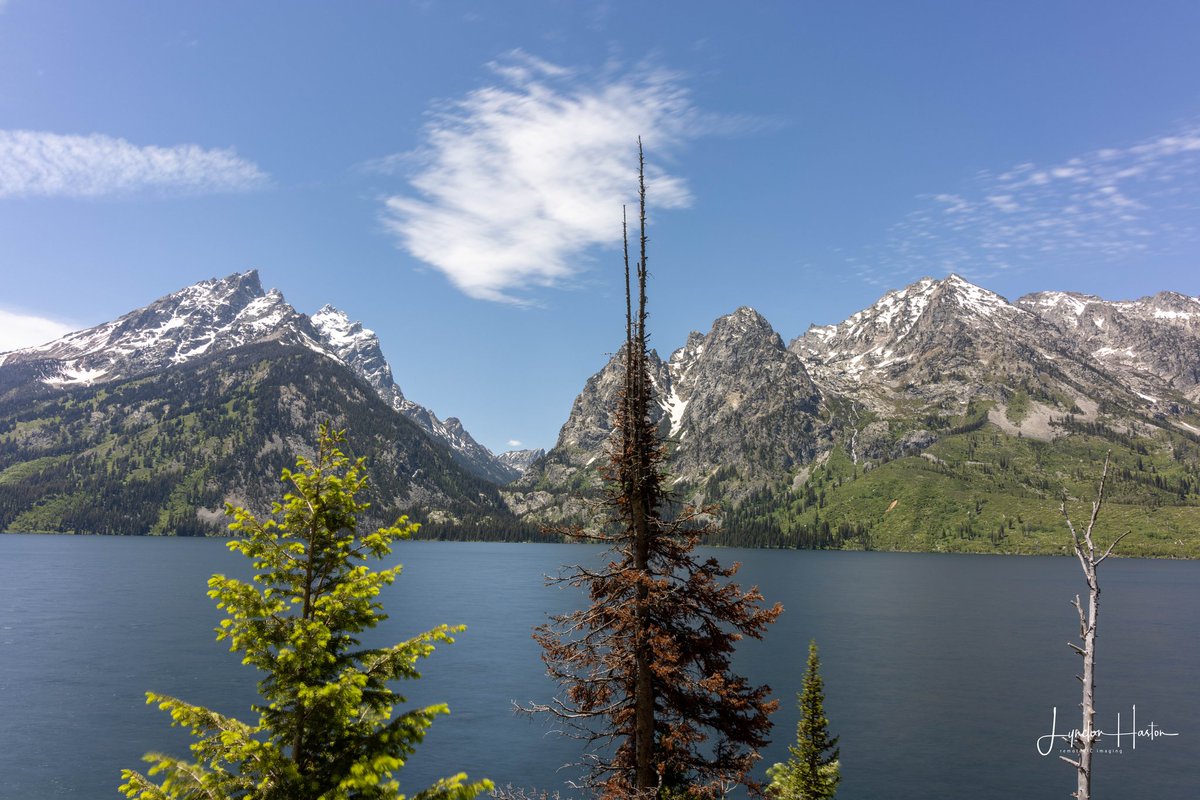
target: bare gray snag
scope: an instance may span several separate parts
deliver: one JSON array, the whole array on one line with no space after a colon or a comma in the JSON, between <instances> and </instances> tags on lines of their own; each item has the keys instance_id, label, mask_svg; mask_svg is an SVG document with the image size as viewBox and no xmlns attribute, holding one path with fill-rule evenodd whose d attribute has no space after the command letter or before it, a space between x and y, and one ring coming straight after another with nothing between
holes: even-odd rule
<instances>
[{"instance_id":1,"label":"bare gray snag","mask_svg":"<svg viewBox=\"0 0 1200 800\"><path fill-rule=\"evenodd\" d=\"M1091 800L1092 760L1095 737L1094 719L1095 659L1100 588L1097 575L1097 567L1112 554L1114 548L1129 532L1121 533L1098 558L1093 534L1103 501L1111 454L1111 450L1106 456L1102 473L1088 523L1081 538L1067 511L1065 495L1060 508L1071 534L1074 551L1081 565L1088 587L1089 597L1086 615L1078 593L1073 602L1079 618L1081 647L1073 643L1067 645L1084 659L1083 674L1078 677L1082 684L1082 726L1072 736L1071 746L1078 758L1059 757L1077 769L1077 788L1073 795L1077 800Z\"/></svg>"}]
</instances>

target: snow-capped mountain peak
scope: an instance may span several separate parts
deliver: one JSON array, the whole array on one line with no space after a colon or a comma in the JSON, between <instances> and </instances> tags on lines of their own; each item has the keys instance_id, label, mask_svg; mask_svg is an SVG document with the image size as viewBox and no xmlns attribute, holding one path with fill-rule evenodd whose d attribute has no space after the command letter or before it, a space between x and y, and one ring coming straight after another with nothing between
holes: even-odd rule
<instances>
[{"instance_id":1,"label":"snow-capped mountain peak","mask_svg":"<svg viewBox=\"0 0 1200 800\"><path fill-rule=\"evenodd\" d=\"M373 330L364 328L361 322L352 321L345 312L327 303L311 317L313 323L331 345L341 348L364 342L379 342Z\"/></svg>"},{"instance_id":2,"label":"snow-capped mountain peak","mask_svg":"<svg viewBox=\"0 0 1200 800\"><path fill-rule=\"evenodd\" d=\"M950 343L982 340L1013 327L1021 327L1034 319L1030 313L1011 304L1000 295L978 286L952 273L944 279L922 278L904 288L888 292L871 306L852 315L841 323L813 327L790 344L789 349L799 357L820 385L850 390L865 383L886 383L906 373L909 368L925 360L928 353L942 349L951 355L966 355Z\"/></svg>"},{"instance_id":3,"label":"snow-capped mountain peak","mask_svg":"<svg viewBox=\"0 0 1200 800\"><path fill-rule=\"evenodd\" d=\"M114 321L69 334L45 344L8 353L0 364L43 362L42 381L48 385L62 387L128 378L177 366L197 358L261 340L278 339L302 345L333 359L336 355L321 343L306 319L286 302L279 291L264 292L256 270L208 280L165 296Z\"/></svg>"},{"instance_id":4,"label":"snow-capped mountain peak","mask_svg":"<svg viewBox=\"0 0 1200 800\"><path fill-rule=\"evenodd\" d=\"M1018 300L1018 305L1040 316L1055 315L1070 324L1077 325L1082 317L1089 304L1103 302L1099 297L1074 292L1046 291L1024 296Z\"/></svg>"},{"instance_id":5,"label":"snow-capped mountain peak","mask_svg":"<svg viewBox=\"0 0 1200 800\"><path fill-rule=\"evenodd\" d=\"M0 366L31 365L43 385L59 389L126 379L179 367L197 359L258 342L273 341L302 346L341 363L365 380L390 407L402 414L448 448L461 464L476 474L498 482L510 480L518 474L475 441L459 423L444 424L431 411L406 399L396 383L375 333L330 304L323 307L311 318L293 308L276 288L264 291L256 270L206 280L167 295L116 320L70 334L43 345L0 355Z\"/></svg>"},{"instance_id":6,"label":"snow-capped mountain peak","mask_svg":"<svg viewBox=\"0 0 1200 800\"><path fill-rule=\"evenodd\" d=\"M935 293L951 297L963 311L981 318L988 318L1000 315L1007 318L1015 314L1019 315L1027 313L1011 304L1003 297L968 281L955 274L951 274L935 288Z\"/></svg>"}]
</instances>

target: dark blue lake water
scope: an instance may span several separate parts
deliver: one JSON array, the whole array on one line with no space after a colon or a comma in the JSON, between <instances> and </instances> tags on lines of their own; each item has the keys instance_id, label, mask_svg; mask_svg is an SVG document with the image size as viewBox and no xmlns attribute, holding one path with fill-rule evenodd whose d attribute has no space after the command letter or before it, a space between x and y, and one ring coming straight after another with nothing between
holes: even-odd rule
<instances>
[{"instance_id":1,"label":"dark blue lake water","mask_svg":"<svg viewBox=\"0 0 1200 800\"><path fill-rule=\"evenodd\" d=\"M1078 723L1078 658L1065 647L1078 628L1069 600L1083 586L1077 562L1051 558L733 550L717 550L719 558L744 562L740 578L787 608L764 642L743 643L737 666L755 681L769 683L783 703L761 768L782 759L795 731L794 694L799 689L809 638L819 640L832 730L842 737L842 800L942 798L1066 799L1074 789L1074 771L1055 756L1039 756L1036 739L1049 732L1055 706L1061 729ZM140 767L140 756L153 749L185 755L188 739L143 698L154 689L246 718L258 676L212 638L218 615L204 591L212 572L246 576L245 562L217 540L0 535L0 798L115 798L121 767ZM405 688L412 703L449 702L453 713L439 720L402 774L402 789L409 794L456 771L517 785L562 790L578 748L540 722L514 716L511 704L553 696L529 632L550 612L568 609L578 596L543 585L543 576L595 552L576 546L402 542L395 555L406 571L382 599L391 617L378 632L379 642L395 642L440 622L465 623L469 630L425 662L426 678ZM1120 751L1096 756L1094 797L1103 800L1194 798L1200 796L1200 563L1111 559L1103 565L1098 678L1099 728L1124 730L1154 726L1178 736L1121 741Z\"/></svg>"}]
</instances>

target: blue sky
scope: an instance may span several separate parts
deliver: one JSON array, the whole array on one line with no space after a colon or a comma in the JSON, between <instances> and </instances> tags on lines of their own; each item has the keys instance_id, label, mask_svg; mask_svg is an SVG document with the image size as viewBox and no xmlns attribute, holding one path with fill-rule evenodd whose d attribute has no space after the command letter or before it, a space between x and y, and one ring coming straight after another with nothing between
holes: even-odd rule
<instances>
[{"instance_id":1,"label":"blue sky","mask_svg":"<svg viewBox=\"0 0 1200 800\"><path fill-rule=\"evenodd\" d=\"M1083 291L1118 300L1169 290L1200 295L1200 47L1200 4L1089 2L535 2L245 3L0 1L0 350L43 341L65 330L98 324L193 282L254 268L302 312L333 303L377 332L403 391L441 416L456 416L487 447L551 446L577 392L619 342L622 330L619 245L621 203L634 200L637 135L644 137L652 173L651 308L653 341L664 354L739 305L755 306L788 341L811 325L836 322L919 276L957 272L1011 299L1043 288Z\"/></svg>"}]
</instances>

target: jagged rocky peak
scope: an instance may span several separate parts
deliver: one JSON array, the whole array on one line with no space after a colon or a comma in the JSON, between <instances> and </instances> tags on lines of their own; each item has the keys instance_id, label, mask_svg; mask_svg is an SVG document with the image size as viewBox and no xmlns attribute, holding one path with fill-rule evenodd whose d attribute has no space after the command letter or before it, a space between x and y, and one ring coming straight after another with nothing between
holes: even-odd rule
<instances>
[{"instance_id":1,"label":"jagged rocky peak","mask_svg":"<svg viewBox=\"0 0 1200 800\"><path fill-rule=\"evenodd\" d=\"M906 334L905 349L913 353L918 353L929 346L931 338L935 340L942 339L949 333L963 333L976 337L980 331L992 336L997 331L1004 331L1015 325L1025 324L1034 319L1028 312L1010 303L1001 295L971 283L956 275L952 274L943 280L933 282L928 289L927 301Z\"/></svg>"},{"instance_id":2,"label":"jagged rocky peak","mask_svg":"<svg viewBox=\"0 0 1200 800\"><path fill-rule=\"evenodd\" d=\"M775 350L782 351L786 349L780 336L763 316L750 307L741 307L732 313L718 318L714 322L708 334L701 339L690 337L683 350L693 349L695 354L691 361L698 364L710 362L733 363L745 359L750 354L760 350Z\"/></svg>"},{"instance_id":3,"label":"jagged rocky peak","mask_svg":"<svg viewBox=\"0 0 1200 800\"><path fill-rule=\"evenodd\" d=\"M1074 328L1079 326L1089 306L1103 305L1104 301L1098 296L1074 292L1052 291L1045 291L1026 295L1018 299L1017 305L1042 318L1066 328Z\"/></svg>"},{"instance_id":4,"label":"jagged rocky peak","mask_svg":"<svg viewBox=\"0 0 1200 800\"><path fill-rule=\"evenodd\" d=\"M447 417L444 421L444 425L449 435L454 438L459 440L468 435L460 420L456 417Z\"/></svg>"},{"instance_id":5,"label":"jagged rocky peak","mask_svg":"<svg viewBox=\"0 0 1200 800\"><path fill-rule=\"evenodd\" d=\"M982 317L990 317L998 314L1008 316L1019 311L1003 297L996 293L972 283L953 273L939 282L934 282L932 299L952 298L956 304L967 312Z\"/></svg>"},{"instance_id":6,"label":"jagged rocky peak","mask_svg":"<svg viewBox=\"0 0 1200 800\"><path fill-rule=\"evenodd\" d=\"M1068 340L1082 349L1106 369L1134 388L1143 399L1156 403L1173 389L1192 401L1200 400L1200 299L1173 292L1163 292L1136 300L1108 301L1096 296L1065 292L1038 292L1019 298L1018 304L1054 327Z\"/></svg>"},{"instance_id":7,"label":"jagged rocky peak","mask_svg":"<svg viewBox=\"0 0 1200 800\"><path fill-rule=\"evenodd\" d=\"M346 313L328 303L312 316L312 323L322 336L326 344L344 361L352 366L376 389L389 395L386 399L392 400L391 392L393 388L396 394L400 394L399 387L395 386L390 366L383 354L379 340L374 331L366 328L358 321L352 321Z\"/></svg>"},{"instance_id":8,"label":"jagged rocky peak","mask_svg":"<svg viewBox=\"0 0 1200 800\"><path fill-rule=\"evenodd\" d=\"M768 475L811 458L822 443L817 416L821 395L798 359L786 349L779 335L762 315L747 306L715 320L707 335L694 331L666 363L652 350L648 362L657 401L650 418L671 441L667 470L679 486L689 486L690 499L713 474L722 467L731 468L746 492L768 480ZM607 461L612 418L623 379L623 351L619 353L585 383L553 450L531 467L516 489L555 488L598 482L598 468Z\"/></svg>"},{"instance_id":9,"label":"jagged rocky peak","mask_svg":"<svg viewBox=\"0 0 1200 800\"><path fill-rule=\"evenodd\" d=\"M324 347L306 318L291 307L277 290L263 291L257 271L252 270L219 279L210 279L174 292L108 323L72 333L46 344L6 354L0 364L42 362L43 383L61 387L118 380L152 372L258 340L281 339L332 356Z\"/></svg>"},{"instance_id":10,"label":"jagged rocky peak","mask_svg":"<svg viewBox=\"0 0 1200 800\"><path fill-rule=\"evenodd\" d=\"M1154 316L1160 319L1175 320L1185 319L1190 322L1200 320L1200 298L1171 291L1165 291L1148 298L1144 298L1153 309Z\"/></svg>"},{"instance_id":11,"label":"jagged rocky peak","mask_svg":"<svg viewBox=\"0 0 1200 800\"><path fill-rule=\"evenodd\" d=\"M813 325L803 337L814 343L826 342L835 337L860 341L883 335L901 338L907 335L924 316L939 308L956 309L967 315L982 319L998 316L1009 316L1015 311L1014 307L999 295L969 282L954 273L941 280L925 277L902 289L889 291L871 306L856 313L841 323L822 326Z\"/></svg>"},{"instance_id":12,"label":"jagged rocky peak","mask_svg":"<svg viewBox=\"0 0 1200 800\"><path fill-rule=\"evenodd\" d=\"M749 366L753 367L752 373L744 377L752 380L769 377L761 371L770 366L776 374L769 379L780 378L785 372L789 378L798 380L816 393L801 363L788 354L781 337L761 314L749 307L741 307L734 312L716 319L707 335L692 332L685 345L673 354L669 363L671 385L676 395L685 399L699 387L710 381L722 382Z\"/></svg>"},{"instance_id":13,"label":"jagged rocky peak","mask_svg":"<svg viewBox=\"0 0 1200 800\"><path fill-rule=\"evenodd\" d=\"M1108 301L1097 296L1070 292L1047 291L1028 294L1018 300L1018 305L1065 329L1084 326L1086 335L1092 328L1102 329L1107 321L1126 322L1147 322L1190 330L1200 329L1200 298L1168 291L1134 300Z\"/></svg>"},{"instance_id":14,"label":"jagged rocky peak","mask_svg":"<svg viewBox=\"0 0 1200 800\"><path fill-rule=\"evenodd\" d=\"M600 454L611 432L611 419L624 376L624 345L613 355L601 370L589 378L580 394L574 402L567 421L560 430L555 450L574 454L572 460L589 463ZM666 365L652 348L648 353L647 365L655 392L659 399L669 394L671 389L671 377ZM661 418L661 409L651 408L655 423Z\"/></svg>"},{"instance_id":15,"label":"jagged rocky peak","mask_svg":"<svg viewBox=\"0 0 1200 800\"><path fill-rule=\"evenodd\" d=\"M693 334L669 362L672 393L666 397L665 408L671 419L670 436L677 441L670 468L679 478L697 482L722 465L741 465L747 477L783 468L811 457L817 445L815 416L820 406L820 394L800 360L788 350L768 320L752 308L742 307L715 320L707 336Z\"/></svg>"},{"instance_id":16,"label":"jagged rocky peak","mask_svg":"<svg viewBox=\"0 0 1200 800\"><path fill-rule=\"evenodd\" d=\"M706 336L698 331L691 331L684 345L672 353L669 362L673 371L687 369L703 351Z\"/></svg>"},{"instance_id":17,"label":"jagged rocky peak","mask_svg":"<svg viewBox=\"0 0 1200 800\"><path fill-rule=\"evenodd\" d=\"M211 338L212 342L205 350L239 344L266 336L285 323L299 323L297 311L286 303L282 294L276 289L264 292L256 269L219 279L212 279L201 282L160 298L144 308L130 313L119 319L115 334L145 331L179 331L180 337L194 341ZM192 356L188 351L174 354L174 362L178 363Z\"/></svg>"},{"instance_id":18,"label":"jagged rocky peak","mask_svg":"<svg viewBox=\"0 0 1200 800\"><path fill-rule=\"evenodd\" d=\"M716 332L722 335L735 336L757 333L769 336L777 335L770 323L756 310L748 306L741 306L730 314L717 318L714 322L709 338Z\"/></svg>"}]
</instances>

